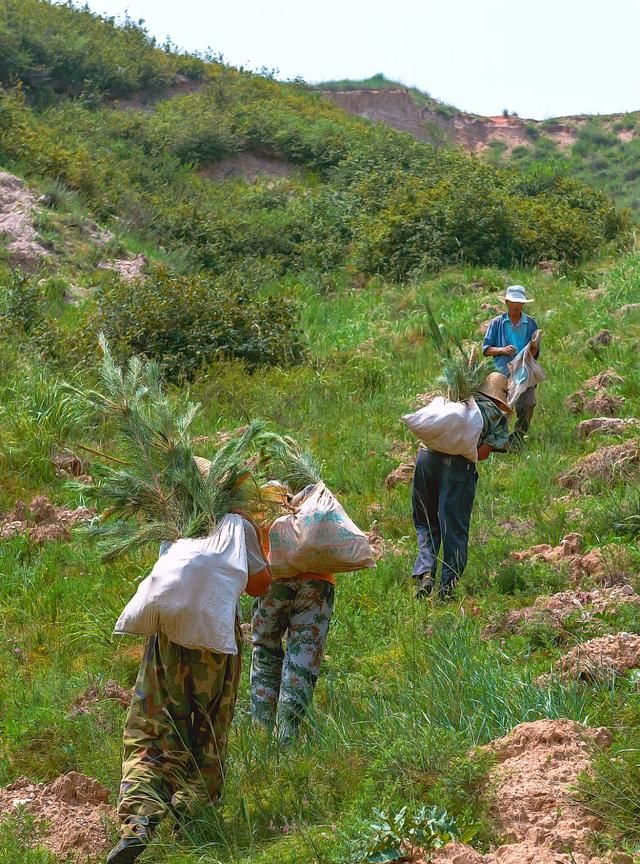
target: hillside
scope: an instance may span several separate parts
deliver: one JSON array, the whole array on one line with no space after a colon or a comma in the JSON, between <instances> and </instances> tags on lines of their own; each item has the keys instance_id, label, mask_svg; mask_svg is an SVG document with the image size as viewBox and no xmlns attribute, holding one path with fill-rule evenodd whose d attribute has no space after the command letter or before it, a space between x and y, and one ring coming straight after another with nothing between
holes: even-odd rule
<instances>
[{"instance_id":1,"label":"hillside","mask_svg":"<svg viewBox=\"0 0 640 864\"><path fill-rule=\"evenodd\" d=\"M230 738L224 798L176 830L167 819L139 864L635 864L639 861L640 643L640 499L639 257L628 221L602 193L550 169L500 167L351 116L300 85L284 84L155 44L143 30L40 0L0 0L0 837L0 864L99 864L115 839L123 727L142 654L142 639L114 637L113 623L157 558L156 544L106 564L94 539L76 531L98 514L88 484L125 458L111 424L80 408L68 383L89 388L97 383L97 331L106 332L119 359L141 352L161 361L170 405L188 398L202 405L192 430L203 457L213 457L233 432L257 417L308 446L324 465L323 476L375 548L377 568L338 577L336 606L311 718L292 748L253 726L249 714L249 645L244 646L242 682ZM409 490L417 446L399 417L423 402L440 370L426 310L463 346L477 345L508 284L526 285L543 336L541 361L547 373L524 451L493 455L480 466L467 569L451 602L417 601L410 575L415 552ZM250 597L242 597L244 621L252 614Z\"/></svg>"},{"instance_id":2,"label":"hillside","mask_svg":"<svg viewBox=\"0 0 640 864\"><path fill-rule=\"evenodd\" d=\"M456 145L495 164L543 165L579 178L612 196L620 206L629 207L636 215L640 210L640 176L637 165L640 154L640 111L619 114L591 116L581 115L553 118L542 121L521 118L513 114L487 117L463 112L413 88L406 88L379 75L366 81L327 82L316 86L324 96L351 114L387 124L392 127L409 133L417 139L441 146Z\"/></svg>"}]
</instances>

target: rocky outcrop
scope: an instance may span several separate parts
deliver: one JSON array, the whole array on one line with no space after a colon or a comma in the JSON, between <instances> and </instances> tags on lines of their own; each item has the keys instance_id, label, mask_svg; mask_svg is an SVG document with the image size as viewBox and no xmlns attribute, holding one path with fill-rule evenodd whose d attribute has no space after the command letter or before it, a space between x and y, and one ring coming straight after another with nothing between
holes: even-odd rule
<instances>
[{"instance_id":1,"label":"rocky outcrop","mask_svg":"<svg viewBox=\"0 0 640 864\"><path fill-rule=\"evenodd\" d=\"M6 172L0 172L0 246L5 245L7 250L9 265L27 271L35 271L48 254L46 249L37 241L37 234L33 220L37 205L37 197L19 178Z\"/></svg>"}]
</instances>

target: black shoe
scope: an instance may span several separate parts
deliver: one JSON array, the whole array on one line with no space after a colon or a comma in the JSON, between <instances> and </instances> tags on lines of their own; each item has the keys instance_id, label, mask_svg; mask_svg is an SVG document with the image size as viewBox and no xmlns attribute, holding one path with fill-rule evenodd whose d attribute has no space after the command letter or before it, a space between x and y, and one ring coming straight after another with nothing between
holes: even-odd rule
<instances>
[{"instance_id":1,"label":"black shoe","mask_svg":"<svg viewBox=\"0 0 640 864\"><path fill-rule=\"evenodd\" d=\"M429 572L418 577L418 585L416 591L416 599L423 599L428 597L432 594L434 587L434 581L433 577Z\"/></svg>"},{"instance_id":2,"label":"black shoe","mask_svg":"<svg viewBox=\"0 0 640 864\"><path fill-rule=\"evenodd\" d=\"M129 837L121 839L117 845L112 849L107 858L106 864L132 864L144 851L148 843L148 838L145 836L138 836L134 837Z\"/></svg>"}]
</instances>

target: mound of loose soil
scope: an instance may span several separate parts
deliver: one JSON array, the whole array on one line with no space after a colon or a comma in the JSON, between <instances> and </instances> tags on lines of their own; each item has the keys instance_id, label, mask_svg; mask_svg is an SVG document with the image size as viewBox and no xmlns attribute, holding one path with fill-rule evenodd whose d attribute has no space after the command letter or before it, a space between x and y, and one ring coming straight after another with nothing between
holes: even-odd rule
<instances>
[{"instance_id":1,"label":"mound of loose soil","mask_svg":"<svg viewBox=\"0 0 640 864\"><path fill-rule=\"evenodd\" d=\"M13 512L0 517L0 540L27 533L35 543L41 543L47 540L60 539L68 539L70 535L70 529L77 523L90 520L97 512L91 508L81 507L71 510L53 505L46 496L36 496L28 506L20 500L16 502Z\"/></svg>"},{"instance_id":2,"label":"mound of loose soil","mask_svg":"<svg viewBox=\"0 0 640 864\"><path fill-rule=\"evenodd\" d=\"M93 707L98 703L104 700L110 700L117 701L123 708L128 708L131 701L131 691L124 688L115 681L110 679L104 685L98 684L93 684L84 691L74 702L70 712L72 716L90 713Z\"/></svg>"},{"instance_id":3,"label":"mound of loose soil","mask_svg":"<svg viewBox=\"0 0 640 864\"><path fill-rule=\"evenodd\" d=\"M373 552L375 560L380 560L389 554L398 555L402 554L402 549L391 541L384 538L379 525L377 521L374 521L367 535L368 540Z\"/></svg>"},{"instance_id":4,"label":"mound of loose soil","mask_svg":"<svg viewBox=\"0 0 640 864\"><path fill-rule=\"evenodd\" d=\"M148 264L148 260L143 253L128 259L111 259L100 263L99 268L116 272L124 281L132 281L142 277L144 268Z\"/></svg>"},{"instance_id":5,"label":"mound of loose soil","mask_svg":"<svg viewBox=\"0 0 640 864\"><path fill-rule=\"evenodd\" d=\"M585 727L573 721L563 720L543 720L519 725L509 734L485 748L494 753L498 763L492 775L495 792L492 814L498 829L508 842L484 856L461 844L450 844L433 857L433 864L548 864L604 864L606 859L591 856L588 851L590 836L599 826L598 820L574 801L571 792L580 773L588 769L590 764L589 751L592 746L609 747L612 734L606 729Z\"/></svg>"},{"instance_id":6,"label":"mound of loose soil","mask_svg":"<svg viewBox=\"0 0 640 864\"><path fill-rule=\"evenodd\" d=\"M592 390L599 391L610 387L619 385L624 383L624 378L612 369L608 368L589 379L584 382L583 388L587 390Z\"/></svg>"},{"instance_id":7,"label":"mound of loose soil","mask_svg":"<svg viewBox=\"0 0 640 864\"><path fill-rule=\"evenodd\" d=\"M69 475L73 477L78 478L86 474L86 470L85 465L81 458L71 451L58 452L53 456L52 461L57 475Z\"/></svg>"},{"instance_id":8,"label":"mound of loose soil","mask_svg":"<svg viewBox=\"0 0 640 864\"><path fill-rule=\"evenodd\" d=\"M624 379L612 369L608 368L584 382L581 388L567 398L565 403L569 411L575 414L584 413L613 417L624 403L623 397L612 396L602 392L607 389L624 383Z\"/></svg>"},{"instance_id":9,"label":"mound of loose soil","mask_svg":"<svg viewBox=\"0 0 640 864\"><path fill-rule=\"evenodd\" d=\"M37 233L33 223L33 216L37 201L35 194L26 187L22 180L6 172L0 172L0 237L4 236L10 265L28 271L34 271L48 254L44 247L37 242Z\"/></svg>"},{"instance_id":10,"label":"mound of loose soil","mask_svg":"<svg viewBox=\"0 0 640 864\"><path fill-rule=\"evenodd\" d=\"M389 473L384 482L384 484L387 489L391 489L398 485L411 482L413 478L415 467L415 461L410 462L403 462L395 469Z\"/></svg>"},{"instance_id":11,"label":"mound of loose soil","mask_svg":"<svg viewBox=\"0 0 640 864\"><path fill-rule=\"evenodd\" d=\"M593 549L587 553L582 554L582 534L572 533L565 536L557 546L553 547L548 544L539 544L522 551L511 552L510 559L517 562L528 560L554 564L565 562L568 566L572 580L577 583L586 578L606 587L622 584L625 580L626 569L629 565L628 556L624 547L614 544L609 544L603 547Z\"/></svg>"},{"instance_id":12,"label":"mound of loose soil","mask_svg":"<svg viewBox=\"0 0 640 864\"><path fill-rule=\"evenodd\" d=\"M562 679L579 679L589 681L604 675L623 674L631 669L640 668L640 636L633 634L622 632L617 634L599 637L578 645L570 651L556 664L555 670Z\"/></svg>"},{"instance_id":13,"label":"mound of loose soil","mask_svg":"<svg viewBox=\"0 0 640 864\"><path fill-rule=\"evenodd\" d=\"M610 345L613 341L613 336L609 330L604 329L595 336L588 340L588 345L593 348L601 346L606 346Z\"/></svg>"},{"instance_id":14,"label":"mound of loose soil","mask_svg":"<svg viewBox=\"0 0 640 864\"><path fill-rule=\"evenodd\" d=\"M640 465L640 450L639 441L631 440L621 444L602 447L578 461L573 468L558 477L558 483L565 488L577 490L582 490L591 480L600 479L610 483L621 477L630 475L637 472Z\"/></svg>"},{"instance_id":15,"label":"mound of loose soil","mask_svg":"<svg viewBox=\"0 0 640 864\"><path fill-rule=\"evenodd\" d=\"M636 418L596 417L579 422L576 428L580 438L587 438L596 433L620 435L630 431L637 430L640 426L640 422Z\"/></svg>"},{"instance_id":16,"label":"mound of loose soil","mask_svg":"<svg viewBox=\"0 0 640 864\"><path fill-rule=\"evenodd\" d=\"M604 393L599 393L593 396L589 396L582 391L577 392L568 397L565 403L569 411L574 414L585 413L596 415L601 415L607 417L614 417L624 405L624 397L620 396L615 396Z\"/></svg>"},{"instance_id":17,"label":"mound of loose soil","mask_svg":"<svg viewBox=\"0 0 640 864\"><path fill-rule=\"evenodd\" d=\"M36 784L23 777L0 791L0 815L14 814L22 806L32 815L42 831L42 835L34 839L34 845L41 845L63 860L69 860L83 864L101 857L110 846L108 828L109 819L115 819L115 812L108 802L109 792L95 780L74 771L58 778L49 784Z\"/></svg>"},{"instance_id":18,"label":"mound of loose soil","mask_svg":"<svg viewBox=\"0 0 640 864\"><path fill-rule=\"evenodd\" d=\"M579 612L581 620L588 621L595 613L610 611L625 603L640 604L640 596L628 585L609 588L594 589L590 591L566 591L538 597L533 605L510 611L498 625L486 628L485 635L489 636L499 633L510 633L518 631L526 624L539 622L549 624L560 629L567 618Z\"/></svg>"},{"instance_id":19,"label":"mound of loose soil","mask_svg":"<svg viewBox=\"0 0 640 864\"><path fill-rule=\"evenodd\" d=\"M514 517L500 522L499 525L505 532L518 537L524 536L534 529L535 525L534 521L530 519L519 519Z\"/></svg>"},{"instance_id":20,"label":"mound of loose soil","mask_svg":"<svg viewBox=\"0 0 640 864\"><path fill-rule=\"evenodd\" d=\"M640 311L640 303L632 303L628 304L625 304L618 309L616 314L622 317L630 313Z\"/></svg>"},{"instance_id":21,"label":"mound of loose soil","mask_svg":"<svg viewBox=\"0 0 640 864\"><path fill-rule=\"evenodd\" d=\"M608 417L614 417L623 408L625 400L623 396L615 396L608 394L598 394L593 397L585 400L583 410L586 413Z\"/></svg>"}]
</instances>

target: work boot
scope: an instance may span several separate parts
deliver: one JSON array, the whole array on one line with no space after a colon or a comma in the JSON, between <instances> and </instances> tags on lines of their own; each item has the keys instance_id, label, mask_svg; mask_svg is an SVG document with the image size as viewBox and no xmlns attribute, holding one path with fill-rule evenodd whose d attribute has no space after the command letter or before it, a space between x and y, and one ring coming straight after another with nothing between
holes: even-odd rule
<instances>
[{"instance_id":1,"label":"work boot","mask_svg":"<svg viewBox=\"0 0 640 864\"><path fill-rule=\"evenodd\" d=\"M416 599L424 599L430 596L434 588L434 579L431 573L426 573L418 577L418 583L416 591Z\"/></svg>"},{"instance_id":2,"label":"work boot","mask_svg":"<svg viewBox=\"0 0 640 864\"><path fill-rule=\"evenodd\" d=\"M132 864L145 850L147 843L143 841L141 837L128 837L120 840L108 855L106 864Z\"/></svg>"},{"instance_id":3,"label":"work boot","mask_svg":"<svg viewBox=\"0 0 640 864\"><path fill-rule=\"evenodd\" d=\"M147 820L143 821L138 821L133 825L124 826L128 832L127 836L123 837L111 851L107 858L106 864L132 864L145 850L151 838L151 830Z\"/></svg>"}]
</instances>

